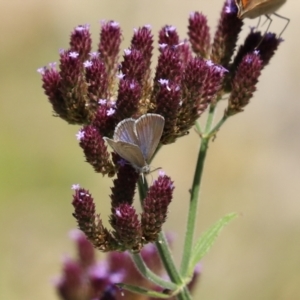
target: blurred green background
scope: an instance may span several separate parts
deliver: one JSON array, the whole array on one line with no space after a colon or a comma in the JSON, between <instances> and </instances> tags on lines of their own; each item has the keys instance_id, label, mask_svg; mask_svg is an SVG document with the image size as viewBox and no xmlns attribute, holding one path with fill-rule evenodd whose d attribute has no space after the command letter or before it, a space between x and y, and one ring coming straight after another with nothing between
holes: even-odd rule
<instances>
[{"instance_id":1,"label":"blurred green background","mask_svg":"<svg viewBox=\"0 0 300 300\"><path fill-rule=\"evenodd\" d=\"M58 1L19 0L5 1L0 2L0 52L0 127L0 225L1 245L0 268L0 298L14 300L25 299L57 300L51 281L60 271L62 256L75 251L67 233L76 226L72 215L70 184L78 183L92 192L97 202L98 210L106 221L109 210L109 196L111 182L94 173L91 167L85 162L75 137L79 127L67 125L64 121L52 116L52 110L42 90L40 76L35 69L58 60L58 49L68 47L70 32L76 25L90 23L94 41L94 50L98 42L99 20L114 20L120 23L123 30L124 39L122 47L127 48L134 28L151 23L154 34L165 24L176 26L182 38L186 38L188 14L196 9L206 14L213 33L224 0L173 1L169 0L70 0ZM203 261L203 274L195 299L233 300L300 299L300 85L299 0L289 0L279 13L291 19L290 25L284 33L284 40L271 63L263 72L254 97L245 112L230 119L220 131L209 149L202 188L197 229L198 235L224 214L235 211L241 216L225 229L210 252ZM175 180L176 190L165 229L176 232L175 257L179 261L183 240L189 194L199 142L197 134L192 129L190 134L172 145L164 147L153 163L155 167L160 166ZM284 25L284 21L275 17L270 30L279 33ZM256 26L258 20L246 20L242 35L248 34L249 26Z\"/></svg>"}]
</instances>

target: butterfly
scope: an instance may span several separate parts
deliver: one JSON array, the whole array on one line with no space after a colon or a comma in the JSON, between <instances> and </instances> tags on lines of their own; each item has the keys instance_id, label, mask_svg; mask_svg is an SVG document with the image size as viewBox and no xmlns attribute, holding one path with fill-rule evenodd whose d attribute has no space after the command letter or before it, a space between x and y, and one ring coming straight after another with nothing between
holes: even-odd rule
<instances>
[{"instance_id":1,"label":"butterfly","mask_svg":"<svg viewBox=\"0 0 300 300\"><path fill-rule=\"evenodd\" d=\"M264 15L270 20L270 24L268 26L267 31L270 26L272 20L270 19L269 15L272 14L276 15L278 17L285 19L287 22L284 28L280 34L281 35L284 31L288 25L290 20L289 19L279 15L275 12L288 0L235 0L235 2L238 8L238 12L237 16L241 19L246 18L251 18L251 19L259 17L263 15Z\"/></svg>"},{"instance_id":2,"label":"butterfly","mask_svg":"<svg viewBox=\"0 0 300 300\"><path fill-rule=\"evenodd\" d=\"M150 171L149 163L153 155L159 144L163 132L165 120L161 115L149 113L144 115L143 115L137 119L129 118L123 120L117 125L114 131L113 139L104 136L104 139L118 155L127 161L140 173L144 173L148 174Z\"/></svg>"}]
</instances>

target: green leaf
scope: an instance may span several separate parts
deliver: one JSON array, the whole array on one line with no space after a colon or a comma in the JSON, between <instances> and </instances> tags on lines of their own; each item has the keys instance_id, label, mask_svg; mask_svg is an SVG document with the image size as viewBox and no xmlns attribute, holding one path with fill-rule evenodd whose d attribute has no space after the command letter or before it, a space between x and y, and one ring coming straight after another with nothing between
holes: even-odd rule
<instances>
[{"instance_id":1,"label":"green leaf","mask_svg":"<svg viewBox=\"0 0 300 300\"><path fill-rule=\"evenodd\" d=\"M190 261L188 274L191 278L192 277L196 264L200 261L209 250L222 229L232 220L237 217L237 213L232 213L225 216L218 221L210 228L205 232L204 232L196 243L194 248L192 252L191 260Z\"/></svg>"},{"instance_id":2,"label":"green leaf","mask_svg":"<svg viewBox=\"0 0 300 300\"><path fill-rule=\"evenodd\" d=\"M145 295L149 297L152 297L164 299L168 299L173 295L172 292L172 291L167 290L164 292L159 292L147 289L142 287L126 284L122 283L118 283L117 286L125 290L130 291L134 293Z\"/></svg>"}]
</instances>

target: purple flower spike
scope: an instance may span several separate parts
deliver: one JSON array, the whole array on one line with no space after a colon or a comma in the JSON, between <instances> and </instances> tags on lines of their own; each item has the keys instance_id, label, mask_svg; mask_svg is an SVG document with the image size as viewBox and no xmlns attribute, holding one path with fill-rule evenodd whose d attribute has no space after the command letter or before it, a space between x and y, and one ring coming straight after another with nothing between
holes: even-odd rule
<instances>
[{"instance_id":1,"label":"purple flower spike","mask_svg":"<svg viewBox=\"0 0 300 300\"><path fill-rule=\"evenodd\" d=\"M180 52L176 47L172 47L166 46L161 51L161 53L158 60L158 64L156 68L156 73L154 79L153 93L152 97L155 97L158 90L159 90L160 86L159 80L162 79L166 79L173 83L178 84L181 82L182 72L182 63L180 57Z\"/></svg>"},{"instance_id":2,"label":"purple flower spike","mask_svg":"<svg viewBox=\"0 0 300 300\"><path fill-rule=\"evenodd\" d=\"M70 46L71 50L78 53L80 58L82 62L89 58L88 57L88 56L91 50L91 42L92 44L91 36L89 30L89 26L87 25L80 25L75 28L71 34Z\"/></svg>"},{"instance_id":3,"label":"purple flower spike","mask_svg":"<svg viewBox=\"0 0 300 300\"><path fill-rule=\"evenodd\" d=\"M92 124L98 130L102 137L103 136L109 136L113 134L114 128L116 123L116 119L114 114L109 115L108 111L112 108L111 106L111 102L107 102L103 105L99 104L100 99L98 102L99 105L97 110L93 121Z\"/></svg>"},{"instance_id":4,"label":"purple flower spike","mask_svg":"<svg viewBox=\"0 0 300 300\"><path fill-rule=\"evenodd\" d=\"M135 80L133 79L125 79L120 81L119 86L118 95L116 105L117 105L116 118L120 121L126 118L133 117L131 116L139 115L140 102L142 95L141 85Z\"/></svg>"},{"instance_id":5,"label":"purple flower spike","mask_svg":"<svg viewBox=\"0 0 300 300\"><path fill-rule=\"evenodd\" d=\"M111 189L112 193L110 197L111 197L111 203L113 209L124 203L131 205L133 203L133 199L135 192L136 185L139 175L135 170L130 164L126 162L125 164L120 164L116 179L112 180L114 185ZM120 161L120 157L116 154L113 153L113 160L116 166Z\"/></svg>"},{"instance_id":6,"label":"purple flower spike","mask_svg":"<svg viewBox=\"0 0 300 300\"><path fill-rule=\"evenodd\" d=\"M277 38L275 34L271 33L266 33L263 37L263 38L257 49L260 55L260 59L261 59L263 63L263 67L265 67L267 65L277 49L282 40L281 38Z\"/></svg>"},{"instance_id":7,"label":"purple flower spike","mask_svg":"<svg viewBox=\"0 0 300 300\"><path fill-rule=\"evenodd\" d=\"M165 44L169 46L175 46L179 44L180 43L179 36L175 27L174 26L166 25L160 30L159 35L159 44Z\"/></svg>"},{"instance_id":8,"label":"purple flower spike","mask_svg":"<svg viewBox=\"0 0 300 300\"><path fill-rule=\"evenodd\" d=\"M57 280L56 284L56 288L61 299L66 300L81 299L85 291L84 286L83 275L83 271L79 263L68 258L64 260L63 270L63 274L61 278Z\"/></svg>"},{"instance_id":9,"label":"purple flower spike","mask_svg":"<svg viewBox=\"0 0 300 300\"><path fill-rule=\"evenodd\" d=\"M256 85L261 72L262 66L262 60L261 62L260 57L257 53L253 53L245 56L237 69L236 73L232 81L232 91L230 97L228 101L228 106L225 112L225 116L230 116L243 111L243 109L248 103L253 94L256 89Z\"/></svg>"},{"instance_id":10,"label":"purple flower spike","mask_svg":"<svg viewBox=\"0 0 300 300\"><path fill-rule=\"evenodd\" d=\"M281 41L281 39L276 37L276 35L271 33L267 33L263 36L260 31L255 31L254 28L251 28L250 32L246 38L243 45L240 46L234 59L232 63L229 67L229 73L225 80L224 89L226 92L230 92L232 87L232 78L234 78L236 72L238 67L245 56L254 52L255 51L259 53L262 64L262 68L266 66L269 62Z\"/></svg>"},{"instance_id":11,"label":"purple flower spike","mask_svg":"<svg viewBox=\"0 0 300 300\"><path fill-rule=\"evenodd\" d=\"M169 177L165 175L161 175L153 184L150 188L146 197L143 203L144 212L142 214L142 225L143 235L144 239L148 242L152 242L156 241L161 230L163 224L166 220L167 217L168 207L172 199L174 187L173 183Z\"/></svg>"},{"instance_id":12,"label":"purple flower spike","mask_svg":"<svg viewBox=\"0 0 300 300\"><path fill-rule=\"evenodd\" d=\"M137 80L139 84L142 84L144 80L144 76L146 73L147 67L145 64L144 59L141 52L139 50L133 49L132 50L126 49L125 51L123 63L122 61L121 66L121 72L125 75L125 79L130 80L134 79Z\"/></svg>"},{"instance_id":13,"label":"purple flower spike","mask_svg":"<svg viewBox=\"0 0 300 300\"><path fill-rule=\"evenodd\" d=\"M211 102L217 97L218 92L221 88L221 84L226 70L220 66L214 64L210 61L205 60L201 58L195 58L189 62L186 67L182 83L182 101L177 122L177 135L181 136L185 135L199 117L206 109Z\"/></svg>"},{"instance_id":14,"label":"purple flower spike","mask_svg":"<svg viewBox=\"0 0 300 300\"><path fill-rule=\"evenodd\" d=\"M198 12L195 12L190 14L188 30L188 34L189 36L193 51L198 55L204 58L208 58L210 53L210 37L209 28L207 22L207 18L202 14Z\"/></svg>"},{"instance_id":15,"label":"purple flower spike","mask_svg":"<svg viewBox=\"0 0 300 300\"><path fill-rule=\"evenodd\" d=\"M87 94L88 86L82 75L84 71L84 67L82 62L78 56L76 52L69 51L65 51L61 53L60 62L60 72L59 74L61 78L60 83L60 90L62 94L67 111L67 121L72 124L82 124L87 123L91 120L92 116L92 112L89 110Z\"/></svg>"},{"instance_id":16,"label":"purple flower spike","mask_svg":"<svg viewBox=\"0 0 300 300\"><path fill-rule=\"evenodd\" d=\"M134 49L140 51L144 60L144 63L148 71L149 70L150 72L150 67L153 49L153 35L152 35L150 26L143 26L143 27L136 30L135 29L134 35L131 41L131 47L129 48Z\"/></svg>"},{"instance_id":17,"label":"purple flower spike","mask_svg":"<svg viewBox=\"0 0 300 300\"><path fill-rule=\"evenodd\" d=\"M46 95L47 95L49 100L56 115L65 120L68 120L68 110L61 91L61 78L58 71L53 68L43 68L42 78L43 84L42 86Z\"/></svg>"},{"instance_id":18,"label":"purple flower spike","mask_svg":"<svg viewBox=\"0 0 300 300\"><path fill-rule=\"evenodd\" d=\"M90 101L90 103L94 105L95 108L97 103L99 99L104 99L108 98L112 96L108 88L108 77L105 66L104 62L98 57L93 57L89 60L90 64L90 65L85 67L85 73L86 79L88 86L88 94Z\"/></svg>"},{"instance_id":19,"label":"purple flower spike","mask_svg":"<svg viewBox=\"0 0 300 300\"><path fill-rule=\"evenodd\" d=\"M118 23L114 21L102 21L102 26L100 36L100 42L98 48L99 53L101 58L105 63L107 72L109 76L109 83L112 84L117 70L117 65L120 48L121 40L121 29Z\"/></svg>"},{"instance_id":20,"label":"purple flower spike","mask_svg":"<svg viewBox=\"0 0 300 300\"><path fill-rule=\"evenodd\" d=\"M85 238L85 236L82 231L78 230L73 230L70 234L71 237L74 241L76 243L78 256L78 260L80 264L83 269L87 268L91 266L96 262L96 258L94 248L90 242Z\"/></svg>"},{"instance_id":21,"label":"purple flower spike","mask_svg":"<svg viewBox=\"0 0 300 300\"><path fill-rule=\"evenodd\" d=\"M142 242L141 229L141 225L139 219L138 221L138 216L133 206L125 203L113 209L112 214L110 218L110 223L115 230L113 233L116 240L118 240L119 244L124 246L124 250L129 249L135 252L139 252L143 246Z\"/></svg>"},{"instance_id":22,"label":"purple flower spike","mask_svg":"<svg viewBox=\"0 0 300 300\"><path fill-rule=\"evenodd\" d=\"M115 169L112 163L109 159L109 154L106 146L104 142L103 138L95 127L90 125L85 127L81 130L79 135L80 139L80 145L84 152L87 162L91 164L96 172L101 173L104 175L107 174L111 177L115 174Z\"/></svg>"},{"instance_id":23,"label":"purple flower spike","mask_svg":"<svg viewBox=\"0 0 300 300\"><path fill-rule=\"evenodd\" d=\"M211 60L215 63L219 64L226 68L227 68L231 58L236 46L238 35L241 30L243 22L237 17L237 7L234 0L226 0L222 11L216 34L215 35L213 43L212 48Z\"/></svg>"},{"instance_id":24,"label":"purple flower spike","mask_svg":"<svg viewBox=\"0 0 300 300\"><path fill-rule=\"evenodd\" d=\"M75 194L73 196L73 205L75 210L73 214L77 221L79 227L96 248L104 252L111 251L118 249L116 242L108 230L102 225L102 221L99 215L96 215L95 208L94 200L89 192L81 188L75 190Z\"/></svg>"},{"instance_id":25,"label":"purple flower spike","mask_svg":"<svg viewBox=\"0 0 300 300\"><path fill-rule=\"evenodd\" d=\"M177 133L176 131L176 127L178 112L180 108L181 95L181 91L180 86L174 83L169 83L169 81L161 79L159 82L161 86L157 95L156 96L156 106L155 113L159 114L164 116L165 120L165 125L163 134L161 140L161 144L167 144L175 141Z\"/></svg>"},{"instance_id":26,"label":"purple flower spike","mask_svg":"<svg viewBox=\"0 0 300 300\"><path fill-rule=\"evenodd\" d=\"M244 44L239 47L237 52L231 65L230 68L231 75L235 75L234 74L238 66L241 62L244 56L246 55L254 52L257 45L261 42L263 37L262 36L260 32L254 31L254 28L251 28L250 32L246 38L244 42Z\"/></svg>"}]
</instances>

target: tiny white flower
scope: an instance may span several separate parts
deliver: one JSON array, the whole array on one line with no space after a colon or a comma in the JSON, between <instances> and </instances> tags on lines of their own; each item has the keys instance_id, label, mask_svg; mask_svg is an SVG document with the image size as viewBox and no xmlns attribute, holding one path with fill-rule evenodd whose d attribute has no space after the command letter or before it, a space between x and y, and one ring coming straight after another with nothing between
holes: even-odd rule
<instances>
[{"instance_id":1,"label":"tiny white flower","mask_svg":"<svg viewBox=\"0 0 300 300\"><path fill-rule=\"evenodd\" d=\"M78 32L85 30L85 28L84 27L80 25L81 26L77 26L75 29L75 31L79 31Z\"/></svg>"},{"instance_id":2,"label":"tiny white flower","mask_svg":"<svg viewBox=\"0 0 300 300\"><path fill-rule=\"evenodd\" d=\"M176 27L174 26L167 26L166 29L166 31L171 32L175 31L176 29Z\"/></svg>"},{"instance_id":3,"label":"tiny white flower","mask_svg":"<svg viewBox=\"0 0 300 300\"><path fill-rule=\"evenodd\" d=\"M93 58L97 58L99 56L99 52L92 52L88 54L91 56L89 57Z\"/></svg>"},{"instance_id":4,"label":"tiny white flower","mask_svg":"<svg viewBox=\"0 0 300 300\"><path fill-rule=\"evenodd\" d=\"M55 69L57 64L56 62L52 62L48 64L49 68L51 69Z\"/></svg>"},{"instance_id":5,"label":"tiny white flower","mask_svg":"<svg viewBox=\"0 0 300 300\"><path fill-rule=\"evenodd\" d=\"M90 26L89 24L84 24L86 25L80 25L75 28L75 31L81 31L88 30Z\"/></svg>"},{"instance_id":6,"label":"tiny white flower","mask_svg":"<svg viewBox=\"0 0 300 300\"><path fill-rule=\"evenodd\" d=\"M125 276L124 271L120 272L116 272L112 273L109 277L109 282L112 283L117 283L122 282Z\"/></svg>"},{"instance_id":7,"label":"tiny white flower","mask_svg":"<svg viewBox=\"0 0 300 300\"><path fill-rule=\"evenodd\" d=\"M207 60L206 63L209 67L214 66L214 64L211 60Z\"/></svg>"},{"instance_id":8,"label":"tiny white flower","mask_svg":"<svg viewBox=\"0 0 300 300\"><path fill-rule=\"evenodd\" d=\"M92 66L94 64L90 61L88 60L83 63L83 64L85 68L88 68Z\"/></svg>"},{"instance_id":9,"label":"tiny white flower","mask_svg":"<svg viewBox=\"0 0 300 300\"><path fill-rule=\"evenodd\" d=\"M111 108L109 110L108 109L106 114L108 115L106 116L110 116L114 114L115 113L115 109Z\"/></svg>"},{"instance_id":10,"label":"tiny white flower","mask_svg":"<svg viewBox=\"0 0 300 300\"><path fill-rule=\"evenodd\" d=\"M162 85L168 85L169 84L169 80L167 79L159 79L158 82Z\"/></svg>"},{"instance_id":11,"label":"tiny white flower","mask_svg":"<svg viewBox=\"0 0 300 300\"><path fill-rule=\"evenodd\" d=\"M168 45L165 43L161 43L163 44L159 44L159 48L162 49L166 48Z\"/></svg>"},{"instance_id":12,"label":"tiny white flower","mask_svg":"<svg viewBox=\"0 0 300 300\"><path fill-rule=\"evenodd\" d=\"M124 75L126 74L120 73L116 75L117 78L121 80L126 76Z\"/></svg>"},{"instance_id":13,"label":"tiny white flower","mask_svg":"<svg viewBox=\"0 0 300 300\"><path fill-rule=\"evenodd\" d=\"M103 105L105 105L107 102L107 100L105 99L99 99L98 104Z\"/></svg>"},{"instance_id":14,"label":"tiny white flower","mask_svg":"<svg viewBox=\"0 0 300 300\"><path fill-rule=\"evenodd\" d=\"M39 74L44 75L45 73L46 68L44 67L40 67L42 68L38 68L37 71Z\"/></svg>"},{"instance_id":15,"label":"tiny white flower","mask_svg":"<svg viewBox=\"0 0 300 300\"><path fill-rule=\"evenodd\" d=\"M164 173L166 172L160 169L159 172L159 176L163 177L163 176L167 175Z\"/></svg>"},{"instance_id":16,"label":"tiny white flower","mask_svg":"<svg viewBox=\"0 0 300 300\"><path fill-rule=\"evenodd\" d=\"M76 135L77 140L79 141L83 138L85 134L84 131L80 130Z\"/></svg>"},{"instance_id":17,"label":"tiny white flower","mask_svg":"<svg viewBox=\"0 0 300 300\"><path fill-rule=\"evenodd\" d=\"M131 50L129 49L124 49L124 52L126 56L130 55L131 54Z\"/></svg>"},{"instance_id":18,"label":"tiny white flower","mask_svg":"<svg viewBox=\"0 0 300 300\"><path fill-rule=\"evenodd\" d=\"M69 53L69 57L73 58L77 58L79 55L79 53L74 51L73 51Z\"/></svg>"},{"instance_id":19,"label":"tiny white flower","mask_svg":"<svg viewBox=\"0 0 300 300\"><path fill-rule=\"evenodd\" d=\"M110 106L111 107L115 107L116 105L116 101L112 100L109 102Z\"/></svg>"},{"instance_id":20,"label":"tiny white flower","mask_svg":"<svg viewBox=\"0 0 300 300\"><path fill-rule=\"evenodd\" d=\"M118 28L119 27L119 23L114 21L110 22L110 25L113 27Z\"/></svg>"},{"instance_id":21,"label":"tiny white flower","mask_svg":"<svg viewBox=\"0 0 300 300\"><path fill-rule=\"evenodd\" d=\"M195 12L191 12L190 14L190 18L192 18L192 20L195 16Z\"/></svg>"},{"instance_id":22,"label":"tiny white flower","mask_svg":"<svg viewBox=\"0 0 300 300\"><path fill-rule=\"evenodd\" d=\"M72 190L78 190L80 187L80 185L78 184L73 184L71 187Z\"/></svg>"}]
</instances>

